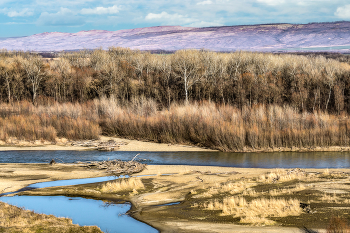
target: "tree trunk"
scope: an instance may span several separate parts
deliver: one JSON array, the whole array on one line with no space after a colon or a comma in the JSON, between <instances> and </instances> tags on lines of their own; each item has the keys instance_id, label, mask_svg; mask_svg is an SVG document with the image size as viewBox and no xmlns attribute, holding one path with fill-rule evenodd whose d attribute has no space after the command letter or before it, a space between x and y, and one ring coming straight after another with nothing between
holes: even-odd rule
<instances>
[{"instance_id":1,"label":"tree trunk","mask_svg":"<svg viewBox=\"0 0 350 233\"><path fill-rule=\"evenodd\" d=\"M12 102L11 99L11 91L10 86L9 79L7 76L6 81L8 96L8 102L11 103Z\"/></svg>"},{"instance_id":2,"label":"tree trunk","mask_svg":"<svg viewBox=\"0 0 350 233\"><path fill-rule=\"evenodd\" d=\"M326 112L328 107L328 106L330 99L331 93L331 89L333 88L330 87L329 95L326 103Z\"/></svg>"}]
</instances>

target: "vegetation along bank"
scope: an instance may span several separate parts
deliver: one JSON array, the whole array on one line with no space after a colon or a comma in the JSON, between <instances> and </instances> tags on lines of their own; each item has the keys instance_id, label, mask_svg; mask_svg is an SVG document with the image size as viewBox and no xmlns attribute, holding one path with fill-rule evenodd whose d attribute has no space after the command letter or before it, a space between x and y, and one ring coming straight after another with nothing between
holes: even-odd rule
<instances>
[{"instance_id":1,"label":"vegetation along bank","mask_svg":"<svg viewBox=\"0 0 350 233\"><path fill-rule=\"evenodd\" d=\"M111 48L107 50L84 51L71 53L62 53L57 58L45 59L35 54L3 51L0 56L0 139L4 141L14 137L27 140L44 140L53 142L62 137L72 140L89 139L97 139L100 135L113 136L169 143L189 144L227 151L261 150L275 148L302 148L312 150L317 147L347 147L349 143L350 81L350 66L346 57L325 58L325 56L308 56L285 54L269 54L245 52L221 53L206 51L184 50L169 54L155 54L119 48Z\"/></svg>"}]
</instances>

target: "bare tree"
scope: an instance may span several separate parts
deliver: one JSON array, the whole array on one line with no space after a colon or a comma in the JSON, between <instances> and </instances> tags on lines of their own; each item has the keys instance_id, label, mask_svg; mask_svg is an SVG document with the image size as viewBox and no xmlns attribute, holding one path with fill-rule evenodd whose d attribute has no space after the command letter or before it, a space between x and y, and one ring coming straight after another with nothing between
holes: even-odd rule
<instances>
[{"instance_id":1,"label":"bare tree","mask_svg":"<svg viewBox=\"0 0 350 233\"><path fill-rule=\"evenodd\" d=\"M109 90L109 93L112 97L112 95L116 94L116 86L124 77L124 72L119 66L120 61L118 56L114 53L108 52L101 50L96 50L91 56L92 64L94 65L94 69L99 72L99 74L101 78L106 80L108 84L107 90Z\"/></svg>"},{"instance_id":2,"label":"bare tree","mask_svg":"<svg viewBox=\"0 0 350 233\"><path fill-rule=\"evenodd\" d=\"M8 60L10 59L4 59L0 61L0 78L4 78L5 83L7 92L8 100L9 103L13 102L12 101L11 93L11 89L10 85L12 74L14 67L14 63L10 61Z\"/></svg>"},{"instance_id":3,"label":"bare tree","mask_svg":"<svg viewBox=\"0 0 350 233\"><path fill-rule=\"evenodd\" d=\"M78 52L69 53L65 53L61 56L64 58L68 60L72 66L82 69L82 68L87 67L91 65L91 61L90 56L91 56L91 52L87 50L82 50Z\"/></svg>"},{"instance_id":4,"label":"bare tree","mask_svg":"<svg viewBox=\"0 0 350 233\"><path fill-rule=\"evenodd\" d=\"M71 73L71 66L68 60L64 58L60 58L59 60L54 61L53 66L52 64L51 69L55 71L63 81L63 95L65 101L67 97L66 85L67 87L67 81Z\"/></svg>"},{"instance_id":5,"label":"bare tree","mask_svg":"<svg viewBox=\"0 0 350 233\"><path fill-rule=\"evenodd\" d=\"M340 68L339 66L339 62L337 62L334 60L329 59L327 62L325 69L326 79L326 84L328 85L329 89L329 93L326 104L326 110L327 112L329 102L330 100L332 89L334 87L336 75Z\"/></svg>"},{"instance_id":6,"label":"bare tree","mask_svg":"<svg viewBox=\"0 0 350 233\"><path fill-rule=\"evenodd\" d=\"M160 78L166 87L166 93L168 105L168 107L170 107L171 101L171 96L170 83L171 79L172 69L171 63L170 56L166 55L163 55L160 60L157 64L159 71L160 69L161 74Z\"/></svg>"},{"instance_id":7,"label":"bare tree","mask_svg":"<svg viewBox=\"0 0 350 233\"><path fill-rule=\"evenodd\" d=\"M202 75L207 84L208 83L210 87L216 87L219 92L223 103L225 103L224 92L224 83L226 75L227 57L213 52L208 52L206 51L202 53L202 59L201 59L203 75ZM209 93L209 100L211 100L211 97Z\"/></svg>"},{"instance_id":8,"label":"bare tree","mask_svg":"<svg viewBox=\"0 0 350 233\"><path fill-rule=\"evenodd\" d=\"M41 81L44 76L44 69L43 62L41 57L36 55L31 55L24 59L21 57L16 57L17 61L21 64L22 68L25 70L27 81L31 84L32 88L32 100L34 104L35 104L38 91L40 84Z\"/></svg>"},{"instance_id":9,"label":"bare tree","mask_svg":"<svg viewBox=\"0 0 350 233\"><path fill-rule=\"evenodd\" d=\"M173 57L172 64L172 65L175 75L181 78L184 85L185 97L186 103L188 103L189 102L188 93L189 90L193 85L201 80L202 76L200 73L200 67L198 63L199 57L199 53L198 51L190 50L180 50L175 53Z\"/></svg>"}]
</instances>

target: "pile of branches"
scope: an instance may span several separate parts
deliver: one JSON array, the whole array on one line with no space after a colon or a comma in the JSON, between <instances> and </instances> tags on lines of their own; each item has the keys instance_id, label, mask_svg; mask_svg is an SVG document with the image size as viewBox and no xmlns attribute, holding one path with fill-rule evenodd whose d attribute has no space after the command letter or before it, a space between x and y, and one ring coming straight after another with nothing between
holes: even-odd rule
<instances>
[{"instance_id":1,"label":"pile of branches","mask_svg":"<svg viewBox=\"0 0 350 233\"><path fill-rule=\"evenodd\" d=\"M71 143L72 146L79 146L92 148L96 150L107 151L112 151L116 150L122 145L126 145L129 143L123 142L117 142L113 140L104 141L96 140L86 140L82 141L76 141Z\"/></svg>"},{"instance_id":2,"label":"pile of branches","mask_svg":"<svg viewBox=\"0 0 350 233\"><path fill-rule=\"evenodd\" d=\"M130 174L137 173L142 171L145 169L146 165L133 160L129 161L113 160L109 160L105 161L94 161L85 163L84 166L88 167L89 168L96 168L101 170L105 170L109 173L113 175L117 175Z\"/></svg>"}]
</instances>

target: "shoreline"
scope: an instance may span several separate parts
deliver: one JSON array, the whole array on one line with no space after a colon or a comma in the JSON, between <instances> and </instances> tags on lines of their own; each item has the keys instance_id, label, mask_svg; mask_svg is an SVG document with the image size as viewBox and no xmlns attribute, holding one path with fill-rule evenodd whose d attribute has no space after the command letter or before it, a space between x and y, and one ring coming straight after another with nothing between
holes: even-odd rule
<instances>
[{"instance_id":1,"label":"shoreline","mask_svg":"<svg viewBox=\"0 0 350 233\"><path fill-rule=\"evenodd\" d=\"M194 146L188 145L173 144L165 143L159 143L144 141L129 139L114 137L101 136L99 140L93 140L99 142L107 142L110 140L114 140L117 145L116 149L113 151L123 151L158 152L168 151L171 152L191 151L195 152L200 151L211 151L216 152L219 150L216 150ZM70 142L65 139L58 139L57 143L53 144L48 142L42 142L38 140L34 142L16 141L16 144L11 144L3 142L0 143L0 151L23 151L28 150L32 151L39 150L45 151L44 150L52 151L56 150L73 151L79 151L96 150L96 147L91 146L87 146L71 145L75 142Z\"/></svg>"},{"instance_id":2,"label":"shoreline","mask_svg":"<svg viewBox=\"0 0 350 233\"><path fill-rule=\"evenodd\" d=\"M95 142L106 142L113 140L117 146L109 151L124 151L147 152L192 152L198 152L202 151L211 152L221 152L218 150L191 145L182 144L160 143L149 141L145 141L115 137L101 136L99 140L85 140L80 142L94 141ZM69 141L65 139L57 139L56 143L47 142L38 140L33 142L13 140L8 143L0 140L0 151L46 151L44 150L51 151L57 150L66 151L82 151L97 150L97 146L82 146L78 145L73 141ZM239 151L224 151L222 152L235 153L261 153L284 152L350 152L350 146L338 146L316 147L309 147L301 148L292 146L294 147L281 147L258 149L246 148Z\"/></svg>"}]
</instances>

